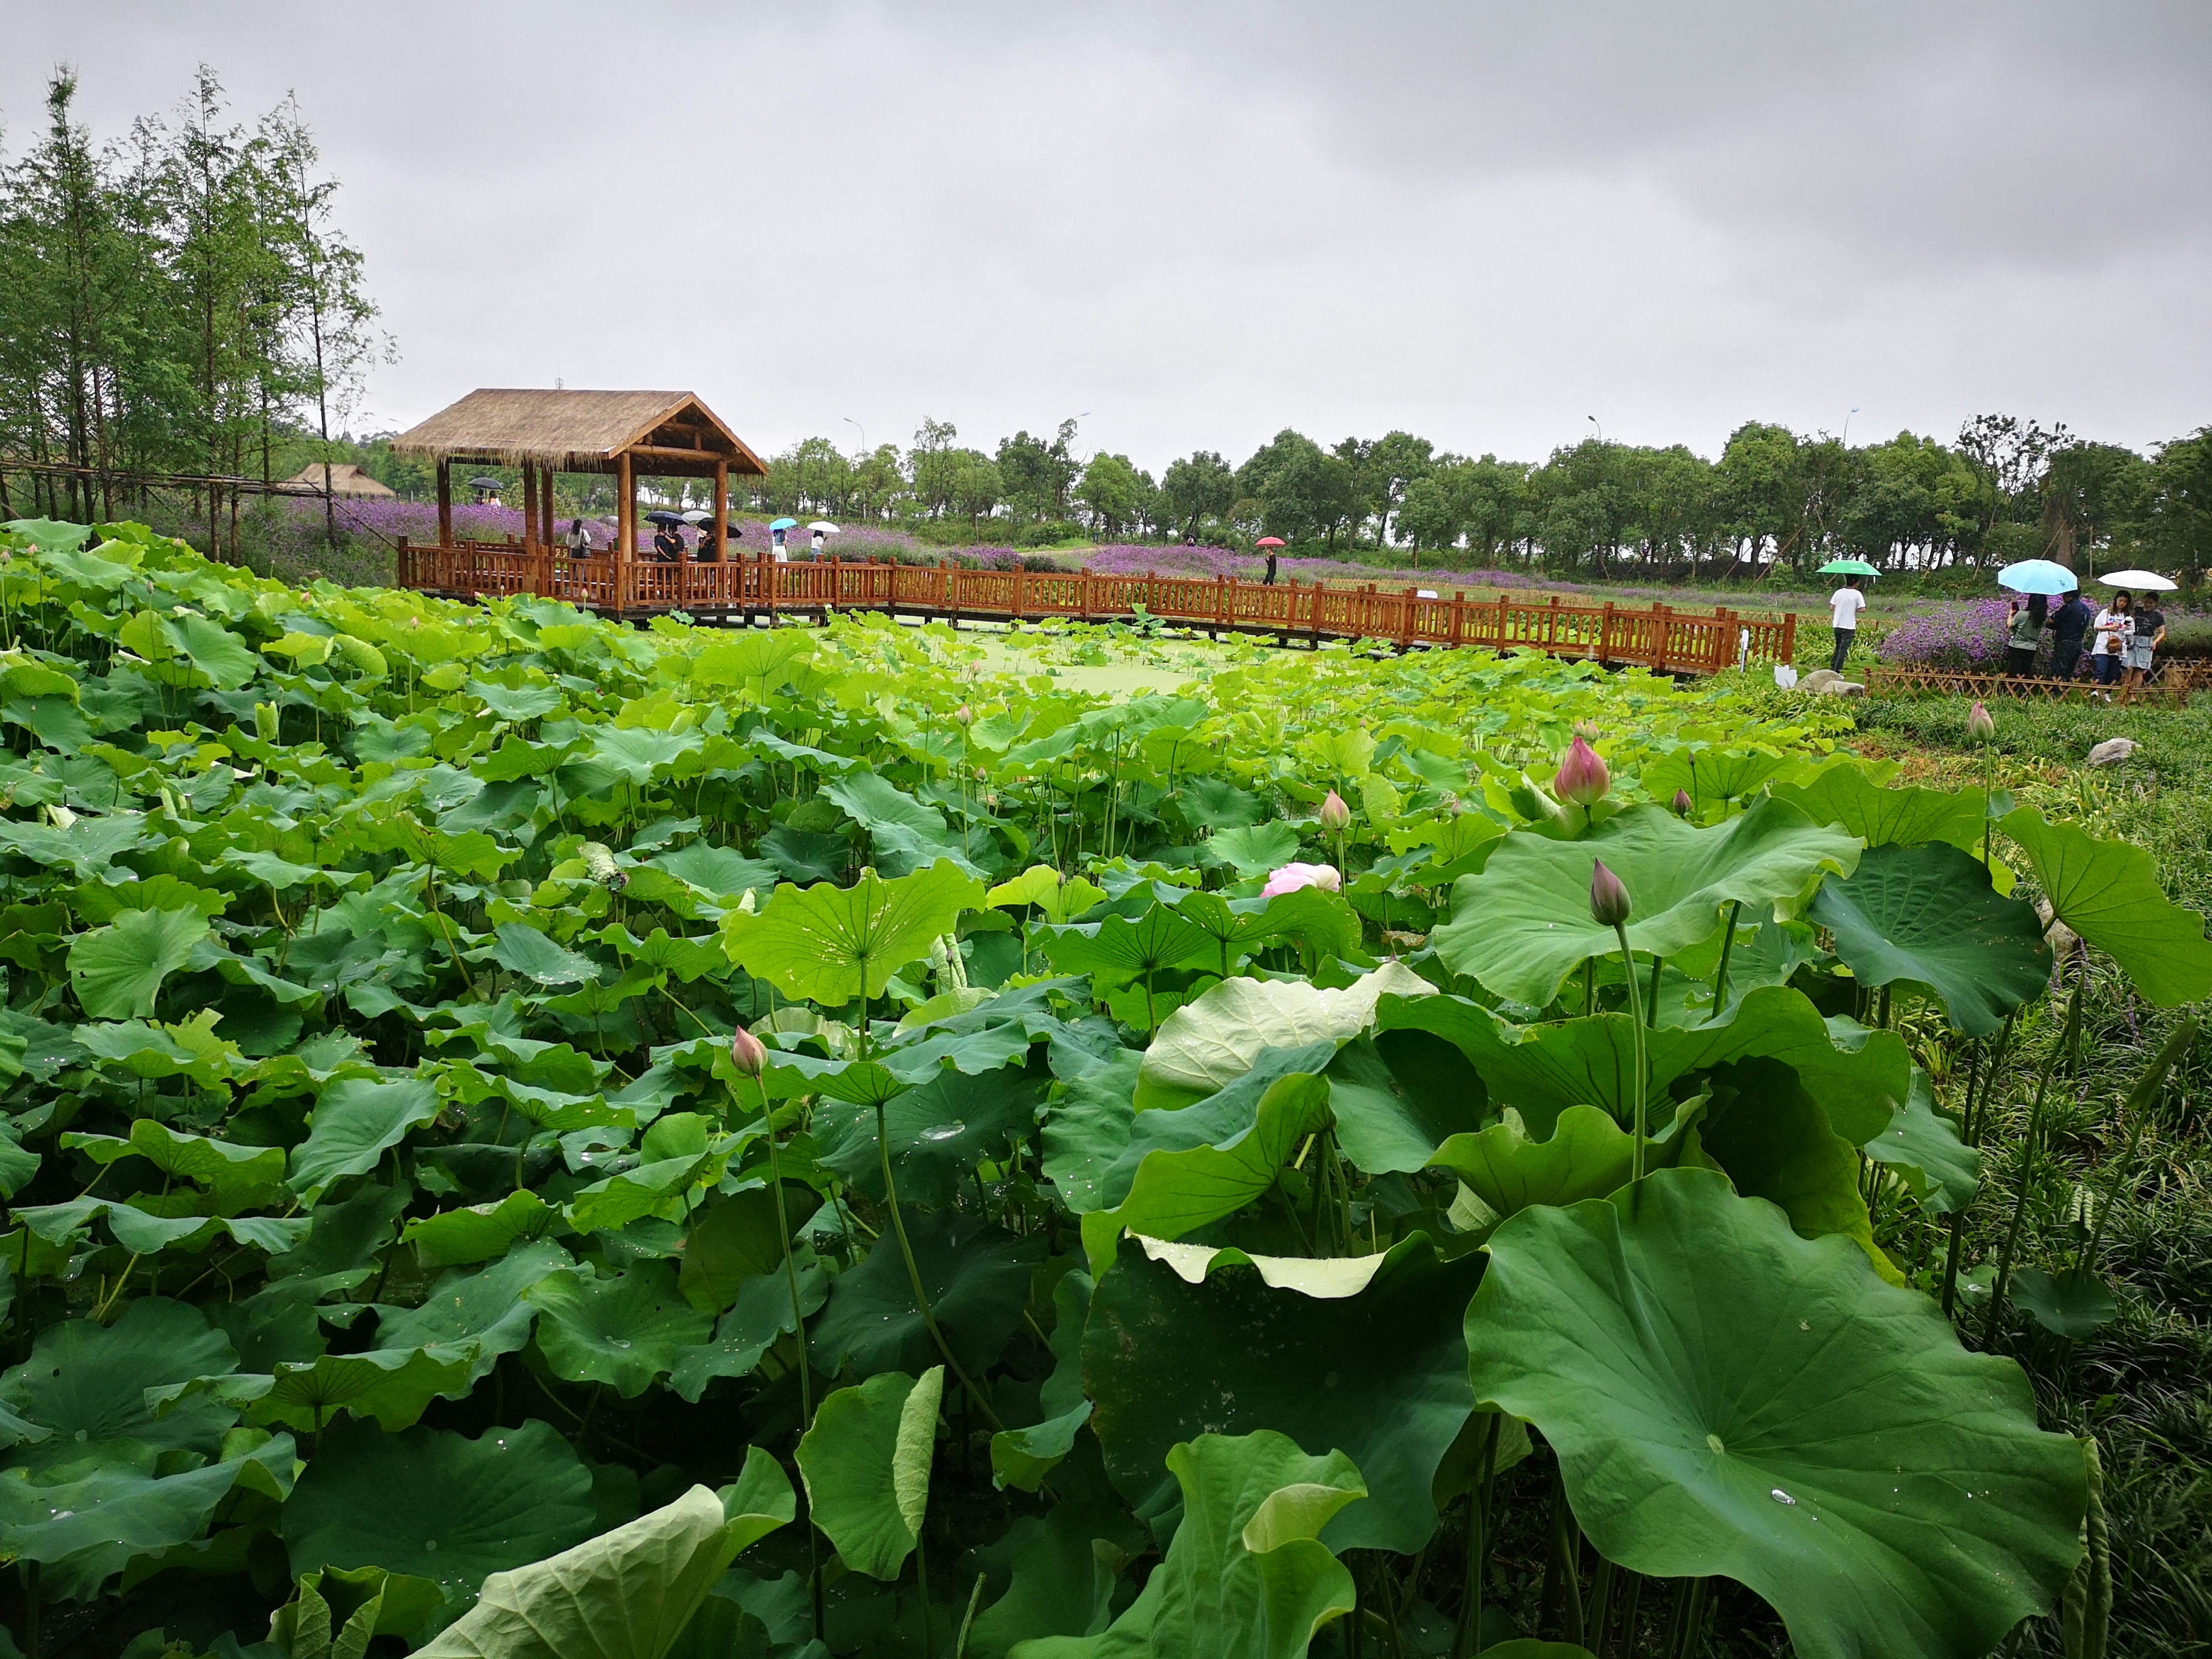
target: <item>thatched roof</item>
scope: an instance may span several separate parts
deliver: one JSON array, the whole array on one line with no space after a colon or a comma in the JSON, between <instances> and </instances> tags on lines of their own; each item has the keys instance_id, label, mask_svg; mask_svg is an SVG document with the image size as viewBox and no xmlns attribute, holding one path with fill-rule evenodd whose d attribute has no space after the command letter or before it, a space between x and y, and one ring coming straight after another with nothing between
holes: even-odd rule
<instances>
[{"instance_id":1,"label":"thatched roof","mask_svg":"<svg viewBox=\"0 0 2212 1659\"><path fill-rule=\"evenodd\" d=\"M329 464L328 468L328 488L331 495L358 497L395 498L396 493L353 464ZM325 468L323 463L313 463L293 477L280 483L277 488L285 491L320 495L325 489Z\"/></svg>"},{"instance_id":2,"label":"thatched roof","mask_svg":"<svg viewBox=\"0 0 2212 1659\"><path fill-rule=\"evenodd\" d=\"M607 473L616 471L616 457L629 451L638 474L647 476L711 476L718 459L738 474L764 474L761 460L692 393L684 392L479 389L392 441L391 452L400 456L515 466L529 462L564 472Z\"/></svg>"}]
</instances>

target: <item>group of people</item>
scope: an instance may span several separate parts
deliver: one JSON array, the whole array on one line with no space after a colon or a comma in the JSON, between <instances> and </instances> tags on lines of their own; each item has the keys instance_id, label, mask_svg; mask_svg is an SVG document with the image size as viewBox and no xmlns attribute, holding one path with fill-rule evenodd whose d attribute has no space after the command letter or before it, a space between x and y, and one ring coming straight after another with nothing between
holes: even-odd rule
<instances>
[{"instance_id":1,"label":"group of people","mask_svg":"<svg viewBox=\"0 0 2212 1659\"><path fill-rule=\"evenodd\" d=\"M2094 609L2077 590L2068 592L2054 611L2044 594L2012 601L2008 626L2006 668L2008 675L2033 675L2040 634L2047 625L2051 634L2051 678L2070 681L2079 674L2086 639L2094 641L2088 653L2090 671L2099 686L2131 690L2142 686L2166 634L2166 618L2148 598L2139 607L2129 592L2117 592L2105 606Z\"/></svg>"},{"instance_id":2,"label":"group of people","mask_svg":"<svg viewBox=\"0 0 2212 1659\"><path fill-rule=\"evenodd\" d=\"M687 546L680 529L675 524L659 524L651 544L650 560L658 562L678 563L684 558ZM595 550L592 532L580 517L574 518L564 542L572 557L581 559L592 556ZM703 525L690 555L695 562L716 562L720 556L718 544ZM776 563L787 562L788 557L784 531L778 529L772 533L772 557ZM811 533L811 553L813 558L820 558L825 547L823 531L816 530Z\"/></svg>"},{"instance_id":3,"label":"group of people","mask_svg":"<svg viewBox=\"0 0 2212 1659\"><path fill-rule=\"evenodd\" d=\"M2047 626L2051 635L2051 678L2069 681L2079 676L2085 641L2094 636L2087 661L2097 684L2131 690L2143 685L2166 633L2166 619L2148 598L2139 608L2130 592L2118 591L2102 609L2094 609L2075 588L2063 594L2056 610L2051 609L2049 595L2035 594L2012 601L2008 618L2006 672L2014 676L2033 676L2041 634ZM1858 619L1867 603L1859 575L1850 575L1830 598L1835 645L1831 667L1841 673L1855 640Z\"/></svg>"}]
</instances>

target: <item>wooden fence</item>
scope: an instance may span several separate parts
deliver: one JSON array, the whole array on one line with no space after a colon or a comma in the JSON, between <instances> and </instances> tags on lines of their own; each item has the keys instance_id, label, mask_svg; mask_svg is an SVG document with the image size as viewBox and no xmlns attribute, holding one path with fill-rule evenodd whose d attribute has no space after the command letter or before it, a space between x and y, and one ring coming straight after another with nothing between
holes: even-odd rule
<instances>
[{"instance_id":1,"label":"wooden fence","mask_svg":"<svg viewBox=\"0 0 2212 1659\"><path fill-rule=\"evenodd\" d=\"M1395 592L1289 582L1273 586L1234 579L991 569L842 562L623 562L504 542L417 547L402 538L397 559L401 586L462 599L535 593L623 617L679 610L703 619L756 621L790 611L816 616L831 610L869 610L951 620L1022 622L1058 617L1089 622L1129 621L1144 615L1191 629L1272 635L1287 642L1360 638L1397 645L1528 651L1688 675L1792 659L1796 618L1791 614L1687 611L1656 603L1645 608L1511 598L1425 597L1414 587Z\"/></svg>"}]
</instances>

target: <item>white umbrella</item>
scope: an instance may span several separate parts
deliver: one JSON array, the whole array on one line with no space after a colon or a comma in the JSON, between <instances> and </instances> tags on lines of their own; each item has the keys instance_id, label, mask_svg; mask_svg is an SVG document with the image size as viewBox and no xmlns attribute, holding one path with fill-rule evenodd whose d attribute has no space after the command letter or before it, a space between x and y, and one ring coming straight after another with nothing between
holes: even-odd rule
<instances>
[{"instance_id":1,"label":"white umbrella","mask_svg":"<svg viewBox=\"0 0 2212 1659\"><path fill-rule=\"evenodd\" d=\"M811 532L823 533L837 533L840 526L827 521L817 520L811 523L807 526Z\"/></svg>"},{"instance_id":2,"label":"white umbrella","mask_svg":"<svg viewBox=\"0 0 2212 1659\"><path fill-rule=\"evenodd\" d=\"M685 522L695 526L711 521L714 516L711 511L704 509L692 509L684 512L681 516Z\"/></svg>"},{"instance_id":3,"label":"white umbrella","mask_svg":"<svg viewBox=\"0 0 2212 1659\"><path fill-rule=\"evenodd\" d=\"M2131 569L2106 574L2094 579L2100 584L2118 589L2155 592L2175 591L2178 585L2168 578L2147 570Z\"/></svg>"}]
</instances>

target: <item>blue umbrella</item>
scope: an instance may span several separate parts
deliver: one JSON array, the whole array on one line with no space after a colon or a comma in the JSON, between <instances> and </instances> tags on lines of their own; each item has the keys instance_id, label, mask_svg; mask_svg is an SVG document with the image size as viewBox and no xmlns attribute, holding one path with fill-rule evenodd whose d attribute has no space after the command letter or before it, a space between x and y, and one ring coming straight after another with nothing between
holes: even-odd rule
<instances>
[{"instance_id":1,"label":"blue umbrella","mask_svg":"<svg viewBox=\"0 0 2212 1659\"><path fill-rule=\"evenodd\" d=\"M2033 559L2014 563L2001 569L1996 577L2001 586L2022 593L2055 595L2073 592L2079 586L2076 574L2054 561Z\"/></svg>"},{"instance_id":2,"label":"blue umbrella","mask_svg":"<svg viewBox=\"0 0 2212 1659\"><path fill-rule=\"evenodd\" d=\"M769 526L770 530L786 530L798 526L798 522L794 518L782 517L772 520Z\"/></svg>"}]
</instances>

